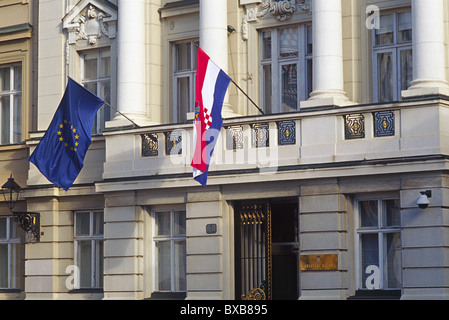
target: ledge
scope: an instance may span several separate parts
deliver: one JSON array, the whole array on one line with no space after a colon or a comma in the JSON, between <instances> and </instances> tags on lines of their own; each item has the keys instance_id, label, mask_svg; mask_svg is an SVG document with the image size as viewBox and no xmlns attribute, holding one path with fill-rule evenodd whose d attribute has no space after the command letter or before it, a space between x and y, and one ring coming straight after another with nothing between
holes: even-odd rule
<instances>
[{"instance_id":1,"label":"ledge","mask_svg":"<svg viewBox=\"0 0 449 320\"><path fill-rule=\"evenodd\" d=\"M188 14L194 13L199 11L199 0L182 0L184 1L179 1L166 3L163 7L158 10L161 16L161 18L165 18L179 15Z\"/></svg>"},{"instance_id":2,"label":"ledge","mask_svg":"<svg viewBox=\"0 0 449 320\"><path fill-rule=\"evenodd\" d=\"M33 29L32 25L28 23L23 23L25 24L22 24L11 26L0 28L0 42L10 41L22 39L31 39L32 35L32 29Z\"/></svg>"},{"instance_id":3,"label":"ledge","mask_svg":"<svg viewBox=\"0 0 449 320\"><path fill-rule=\"evenodd\" d=\"M399 300L401 297L401 290L399 289L388 289L386 290L358 290L356 291L354 296L352 296L348 297L348 300Z\"/></svg>"},{"instance_id":4,"label":"ledge","mask_svg":"<svg viewBox=\"0 0 449 320\"><path fill-rule=\"evenodd\" d=\"M11 26L0 28L0 35L3 35L11 33L26 31L31 30L33 29L32 25L28 23L23 23L25 24L22 24Z\"/></svg>"},{"instance_id":5,"label":"ledge","mask_svg":"<svg viewBox=\"0 0 449 320\"><path fill-rule=\"evenodd\" d=\"M186 292L153 292L150 298L145 299L147 300L185 300L186 298Z\"/></svg>"},{"instance_id":6,"label":"ledge","mask_svg":"<svg viewBox=\"0 0 449 320\"><path fill-rule=\"evenodd\" d=\"M20 289L0 289L0 294L9 293L13 294L17 293L21 293L23 291Z\"/></svg>"}]
</instances>

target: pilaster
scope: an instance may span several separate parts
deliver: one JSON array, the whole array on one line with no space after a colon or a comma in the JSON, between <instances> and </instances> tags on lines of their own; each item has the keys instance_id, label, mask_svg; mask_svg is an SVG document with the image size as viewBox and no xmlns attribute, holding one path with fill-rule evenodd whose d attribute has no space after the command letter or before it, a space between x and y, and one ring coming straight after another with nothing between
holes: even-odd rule
<instances>
[{"instance_id":1,"label":"pilaster","mask_svg":"<svg viewBox=\"0 0 449 320\"><path fill-rule=\"evenodd\" d=\"M107 195L104 216L104 299L115 300L115 299L126 300L143 299L143 293L143 213L140 208L135 205L136 201L134 192L124 192L119 194Z\"/></svg>"},{"instance_id":2,"label":"pilaster","mask_svg":"<svg viewBox=\"0 0 449 320\"><path fill-rule=\"evenodd\" d=\"M300 276L301 294L300 299L304 300L311 299L345 299L347 295L348 281L346 260L347 262L348 242L346 229L347 227L347 218L346 213L347 209L346 198L340 193L337 181L333 180L327 180L321 183L315 183L305 184L301 186L300 206L300 255L305 255L336 254L338 257L338 266L336 270L324 271L301 271Z\"/></svg>"},{"instance_id":3,"label":"pilaster","mask_svg":"<svg viewBox=\"0 0 449 320\"><path fill-rule=\"evenodd\" d=\"M68 265L73 264L73 240L70 238L73 233L73 226L71 222L72 212L61 210L58 198L45 198L27 200L27 211L40 213L40 224L41 237L39 242L27 243L25 247L25 291L27 300L42 299L56 299L63 293L67 292L65 285L65 281L69 275L64 272Z\"/></svg>"},{"instance_id":4,"label":"pilaster","mask_svg":"<svg viewBox=\"0 0 449 320\"><path fill-rule=\"evenodd\" d=\"M229 282L227 272L225 250L224 237L229 227L224 221L224 213L225 209L221 199L221 193L218 191L210 192L193 192L188 194L186 208L187 237L186 241L187 249L187 299L193 300L198 299L232 299L229 295L229 291L225 284Z\"/></svg>"},{"instance_id":5,"label":"pilaster","mask_svg":"<svg viewBox=\"0 0 449 320\"><path fill-rule=\"evenodd\" d=\"M407 300L414 299L449 299L449 287L447 279L449 279L449 271L446 267L449 263L449 240L447 236L449 229L448 211L449 199L449 179L446 175L430 174L428 175L417 175L404 178L402 182L402 189L400 194L401 204L401 224L402 230L401 234L402 252L402 298ZM429 206L424 209L418 207L416 203L421 191L430 190L432 193Z\"/></svg>"}]
</instances>

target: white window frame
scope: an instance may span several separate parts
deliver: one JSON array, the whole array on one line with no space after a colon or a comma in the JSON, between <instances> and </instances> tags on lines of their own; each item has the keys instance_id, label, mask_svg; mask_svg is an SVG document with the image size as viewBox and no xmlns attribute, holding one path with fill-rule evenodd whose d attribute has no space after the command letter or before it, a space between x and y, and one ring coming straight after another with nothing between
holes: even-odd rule
<instances>
[{"instance_id":1,"label":"white window frame","mask_svg":"<svg viewBox=\"0 0 449 320\"><path fill-rule=\"evenodd\" d=\"M101 90L101 84L109 82L110 92L110 100L112 95L112 53L110 47L104 47L102 48L92 49L80 52L81 62L81 82L83 86L94 83L96 84L96 92L91 92L96 95L108 103L112 102L104 98L100 96ZM93 134L101 134L105 128L105 122L110 121L112 117L112 113L109 106L105 104L97 111L97 113L93 127ZM98 77L86 79L85 71L85 54L92 54L97 53L97 73ZM108 52L110 56L110 75L105 77L100 76L101 67L101 63L100 63L103 52Z\"/></svg>"},{"instance_id":2,"label":"white window frame","mask_svg":"<svg viewBox=\"0 0 449 320\"><path fill-rule=\"evenodd\" d=\"M313 52L307 52L308 30L313 26L309 23L305 23L294 25L288 25L276 28L259 29L259 54L260 58L259 62L260 66L259 72L260 76L259 88L260 92L260 99L263 111L267 113L279 113L295 111L299 111L300 107L300 102L308 99L312 87L312 83L308 83L307 74L308 76L308 62L313 60ZM281 78L283 65L296 64L297 68L297 105L295 110L283 110L282 103L282 87ZM293 57L280 57L280 41L279 37L281 29L297 27L298 45L298 55ZM265 99L264 76L264 66L271 65L271 73L272 77L271 88L271 110L267 110ZM263 32L271 32L271 58L266 59L263 57L264 47Z\"/></svg>"},{"instance_id":3,"label":"white window frame","mask_svg":"<svg viewBox=\"0 0 449 320\"><path fill-rule=\"evenodd\" d=\"M0 144L11 144L20 143L22 140L22 124L23 104L22 89L18 89L14 87L15 81L15 68L20 68L20 72L23 73L22 65L18 63L9 65L1 66L0 64L0 68L9 68L9 77L11 86L10 90L6 91L0 91L0 97L9 96L10 99L9 104L9 139L3 143L3 138L0 130ZM16 115L15 114L14 105L19 96L20 98L20 115L19 124L20 128L16 128L14 119ZM2 114L1 110L2 108L0 99L0 124L3 123ZM23 87L23 82L20 86ZM23 74L22 77L23 80Z\"/></svg>"},{"instance_id":4,"label":"white window frame","mask_svg":"<svg viewBox=\"0 0 449 320\"><path fill-rule=\"evenodd\" d=\"M192 40L178 41L171 43L172 57L172 68L173 80L172 84L173 88L173 94L172 98L173 104L173 121L177 123L180 122L184 122L188 119L187 114L182 116L180 107L178 104L178 80L184 78L189 78L189 91L190 101L189 101L187 113L194 113L195 99L196 71L196 61L198 50L199 41L196 39ZM191 68L184 70L176 70L177 66L177 58L178 54L177 49L177 45L183 43L189 43L191 44L190 48L191 52L190 57L191 57L190 64Z\"/></svg>"},{"instance_id":5,"label":"white window frame","mask_svg":"<svg viewBox=\"0 0 449 320\"><path fill-rule=\"evenodd\" d=\"M8 249L8 263L7 261L8 269L8 284L6 288L0 287L0 289L19 289L18 279L19 275L17 274L19 259L18 255L19 253L19 245L21 244L21 240L18 236L18 231L17 224L12 216L1 216L0 219L6 219L6 238L0 238L0 245L7 245ZM12 227L16 229L16 237L12 237L11 232Z\"/></svg>"},{"instance_id":6,"label":"white window frame","mask_svg":"<svg viewBox=\"0 0 449 320\"><path fill-rule=\"evenodd\" d=\"M385 210L385 201L392 200L401 201L396 197L362 197L354 199L354 204L355 236L355 254L356 268L355 270L356 290L370 290L366 288L362 282L362 277L366 270L362 270L362 254L361 235L366 234L378 234L378 255L380 276L379 279L379 290L397 290L401 288L395 288L385 287L384 273L386 254L384 235L388 234L399 233L400 237L402 236L401 231L401 225L387 227L383 227L382 220L384 218ZM365 201L377 201L378 209L378 223L377 227L361 227L360 224L361 221L360 216L359 203ZM402 242L401 244L401 251L402 249Z\"/></svg>"},{"instance_id":7,"label":"white window frame","mask_svg":"<svg viewBox=\"0 0 449 320\"><path fill-rule=\"evenodd\" d=\"M81 274L82 270L79 267L78 246L80 241L91 241L91 265L90 272L91 276L90 287L81 287L82 289L101 288L103 287L103 281L104 271L99 269L103 264L104 256L101 255L98 249L98 245L101 241L103 246L104 242L104 227L103 230L103 234L99 235L95 235L93 230L94 222L94 213L103 213L103 222L104 220L104 212L101 210L94 210L92 211L78 211L74 212L74 261L75 265L79 268L80 273L79 274L81 282ZM77 235L77 215L81 213L89 213L89 235ZM104 246L102 252L104 253Z\"/></svg>"},{"instance_id":8,"label":"white window frame","mask_svg":"<svg viewBox=\"0 0 449 320\"><path fill-rule=\"evenodd\" d=\"M400 52L403 50L412 50L412 41L398 42L398 36L399 32L398 27L398 14L406 12L410 12L410 9L405 9L401 10L381 12L381 16L392 14L393 16L393 34L394 40L391 44L376 45L376 29L373 29L372 34L372 53L373 95L375 103L381 102L379 94L378 63L378 54L383 53L392 53L392 62L394 65L392 69L393 75L392 74L393 82L393 97L392 101L383 101L386 102L391 102L400 100L401 96L401 73Z\"/></svg>"},{"instance_id":9,"label":"white window frame","mask_svg":"<svg viewBox=\"0 0 449 320\"><path fill-rule=\"evenodd\" d=\"M171 210L151 210L152 224L152 255L151 257L152 261L151 266L152 264L152 292L163 293L183 293L187 292L187 282L185 290L176 290L176 281L175 276L176 272L175 259L175 242L184 242L185 247L186 249L186 234L174 236L174 217L176 212L183 212L186 214L186 209L173 209ZM170 290L160 290L159 284L158 265L158 255L157 242L166 242L170 240L170 276L171 286ZM156 233L156 213L164 213L169 211L170 215L170 236L158 236ZM186 267L186 255L184 255L184 264ZM184 276L186 279L186 272Z\"/></svg>"}]
</instances>

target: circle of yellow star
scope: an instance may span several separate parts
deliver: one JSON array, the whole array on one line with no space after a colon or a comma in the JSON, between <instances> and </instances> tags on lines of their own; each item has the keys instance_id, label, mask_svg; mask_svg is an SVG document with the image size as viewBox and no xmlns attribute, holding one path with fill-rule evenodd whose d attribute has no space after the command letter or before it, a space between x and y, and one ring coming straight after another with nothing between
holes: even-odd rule
<instances>
[{"instance_id":1,"label":"circle of yellow star","mask_svg":"<svg viewBox=\"0 0 449 320\"><path fill-rule=\"evenodd\" d=\"M76 133L77 129L73 127L73 125L68 120L64 120L63 123L60 124L58 129L59 129L56 133L60 142L62 142L65 148L69 148L70 146L70 150L77 152L78 150L80 136ZM69 129L74 139L75 140L74 145L69 145L69 141L64 141L63 133L65 125L70 125L70 129ZM67 127L68 130L68 126Z\"/></svg>"}]
</instances>

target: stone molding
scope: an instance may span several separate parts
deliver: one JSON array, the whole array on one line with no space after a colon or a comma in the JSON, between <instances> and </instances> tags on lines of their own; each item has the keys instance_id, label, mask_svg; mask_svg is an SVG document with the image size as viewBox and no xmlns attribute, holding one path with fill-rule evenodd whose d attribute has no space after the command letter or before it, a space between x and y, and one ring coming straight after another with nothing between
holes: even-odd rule
<instances>
[{"instance_id":1,"label":"stone molding","mask_svg":"<svg viewBox=\"0 0 449 320\"><path fill-rule=\"evenodd\" d=\"M242 37L244 40L248 40L247 22L254 22L270 14L275 19L280 22L289 20L296 12L301 13L306 13L311 14L312 8L312 0L283 0L279 1L273 0L254 1L248 0L241 0L240 4L245 6L246 13L243 19L242 28Z\"/></svg>"},{"instance_id":2,"label":"stone molding","mask_svg":"<svg viewBox=\"0 0 449 320\"><path fill-rule=\"evenodd\" d=\"M74 44L81 40L87 40L88 45L92 45L96 44L98 39L105 37L112 39L116 37L117 29L117 9L113 4L108 5L103 1L93 1L81 0L63 19L63 29L68 32L68 44Z\"/></svg>"}]
</instances>

